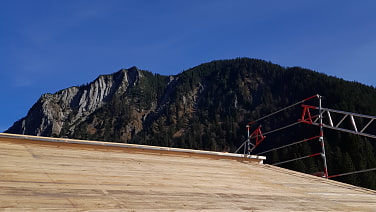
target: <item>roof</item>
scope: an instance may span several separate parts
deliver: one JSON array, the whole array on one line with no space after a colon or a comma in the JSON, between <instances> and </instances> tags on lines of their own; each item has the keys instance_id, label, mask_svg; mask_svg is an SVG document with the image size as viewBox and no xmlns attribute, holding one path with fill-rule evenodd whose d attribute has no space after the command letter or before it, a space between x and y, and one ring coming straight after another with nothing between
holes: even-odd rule
<instances>
[{"instance_id":1,"label":"roof","mask_svg":"<svg viewBox=\"0 0 376 212\"><path fill-rule=\"evenodd\" d=\"M64 139L57 139L27 136L19 136L0 133L0 209L19 211L23 210L86 211L95 210L155 211L198 210L205 211L222 210L239 211L243 210L258 211L357 211L373 211L376 207L376 191L362 188L273 166L260 163L263 158L245 158L232 154L146 146L121 144L113 146L101 142Z\"/></svg>"}]
</instances>

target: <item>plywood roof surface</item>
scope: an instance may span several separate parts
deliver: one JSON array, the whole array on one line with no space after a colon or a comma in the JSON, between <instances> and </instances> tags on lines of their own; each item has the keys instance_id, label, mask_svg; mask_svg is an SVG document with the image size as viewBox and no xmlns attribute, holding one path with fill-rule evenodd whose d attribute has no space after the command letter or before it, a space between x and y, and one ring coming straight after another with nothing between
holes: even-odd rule
<instances>
[{"instance_id":1,"label":"plywood roof surface","mask_svg":"<svg viewBox=\"0 0 376 212\"><path fill-rule=\"evenodd\" d=\"M163 152L121 148L112 148L89 145L46 142L29 140L0 138L0 210L15 211L112 211L188 211L192 210L209 211L363 211L376 211L376 191L369 190L280 168L227 157L209 157L186 154L171 154Z\"/></svg>"}]
</instances>

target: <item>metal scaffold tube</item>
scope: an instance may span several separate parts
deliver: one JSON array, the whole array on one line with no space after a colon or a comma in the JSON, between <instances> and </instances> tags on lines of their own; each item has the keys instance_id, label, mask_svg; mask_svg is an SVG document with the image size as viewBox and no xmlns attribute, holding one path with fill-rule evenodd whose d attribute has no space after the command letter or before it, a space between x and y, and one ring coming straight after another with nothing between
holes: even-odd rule
<instances>
[{"instance_id":1,"label":"metal scaffold tube","mask_svg":"<svg viewBox=\"0 0 376 212\"><path fill-rule=\"evenodd\" d=\"M312 154L310 155L301 157L293 159L280 162L272 164L273 165L278 165L290 162L293 162L294 161L303 159L316 156L321 155L323 154L321 153L314 153L316 154Z\"/></svg>"},{"instance_id":2,"label":"metal scaffold tube","mask_svg":"<svg viewBox=\"0 0 376 212\"><path fill-rule=\"evenodd\" d=\"M328 178L332 178L344 176L349 175L361 173L373 171L376 171L376 168L369 168L371 169L366 169L358 171L354 171L345 173L339 174L328 176Z\"/></svg>"},{"instance_id":3,"label":"metal scaffold tube","mask_svg":"<svg viewBox=\"0 0 376 212\"><path fill-rule=\"evenodd\" d=\"M295 142L285 145L275 148L262 152L258 153L257 155L265 154L266 153L280 149L294 145L305 142L315 139L319 138L321 136L315 136L307 139L305 139Z\"/></svg>"},{"instance_id":4,"label":"metal scaffold tube","mask_svg":"<svg viewBox=\"0 0 376 212\"><path fill-rule=\"evenodd\" d=\"M318 95L319 103L319 120L320 134L319 141L321 145L322 149L322 155L324 167L324 177L328 179L328 171L326 158L325 145L324 139L323 126L322 106L322 96Z\"/></svg>"}]
</instances>

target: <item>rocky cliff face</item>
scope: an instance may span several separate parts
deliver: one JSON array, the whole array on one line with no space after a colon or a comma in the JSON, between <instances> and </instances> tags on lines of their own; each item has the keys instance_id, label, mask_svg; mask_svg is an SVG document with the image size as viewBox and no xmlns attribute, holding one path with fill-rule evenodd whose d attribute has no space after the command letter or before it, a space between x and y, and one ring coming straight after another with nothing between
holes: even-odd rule
<instances>
[{"instance_id":1,"label":"rocky cliff face","mask_svg":"<svg viewBox=\"0 0 376 212\"><path fill-rule=\"evenodd\" d=\"M8 129L8 132L14 132L24 134L48 136L68 136L68 134L74 133L76 124L82 122L90 115L107 103L108 103L115 94L121 94L125 92L130 88L136 85L142 76L142 72L135 67L128 69L123 69L113 74L100 76L94 81L87 85L76 87L71 87L60 91L54 94L49 93L42 95L35 105L31 108L26 117L23 118L15 123L12 127ZM66 135L61 134L63 126L68 127Z\"/></svg>"}]
</instances>

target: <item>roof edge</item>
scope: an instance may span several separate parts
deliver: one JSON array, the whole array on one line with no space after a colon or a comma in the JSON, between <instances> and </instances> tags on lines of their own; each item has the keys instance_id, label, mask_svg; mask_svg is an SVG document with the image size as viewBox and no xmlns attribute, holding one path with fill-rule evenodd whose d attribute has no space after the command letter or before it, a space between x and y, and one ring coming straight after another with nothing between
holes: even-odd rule
<instances>
[{"instance_id":1,"label":"roof edge","mask_svg":"<svg viewBox=\"0 0 376 212\"><path fill-rule=\"evenodd\" d=\"M263 165L263 161L266 160L266 156L249 155L239 154L224 152L220 152L200 150L188 149L167 147L155 146L121 143L109 142L86 140L73 139L65 138L57 138L37 136L5 133L0 133L0 138L20 139L37 141L48 142L52 142L72 144L93 145L97 146L112 147L127 148L131 148L141 150L145 150L156 151L174 154L178 153L182 153L198 155L205 156L214 156L244 160L258 163Z\"/></svg>"}]
</instances>

